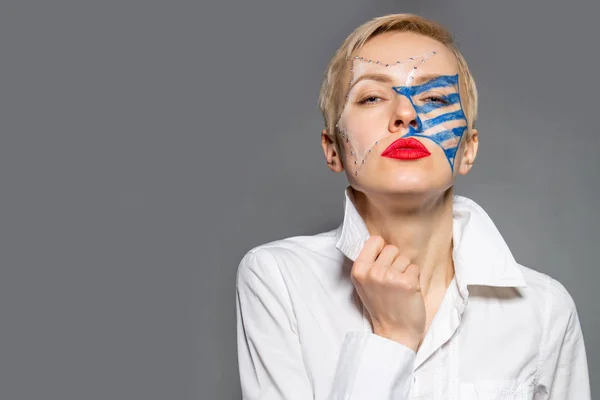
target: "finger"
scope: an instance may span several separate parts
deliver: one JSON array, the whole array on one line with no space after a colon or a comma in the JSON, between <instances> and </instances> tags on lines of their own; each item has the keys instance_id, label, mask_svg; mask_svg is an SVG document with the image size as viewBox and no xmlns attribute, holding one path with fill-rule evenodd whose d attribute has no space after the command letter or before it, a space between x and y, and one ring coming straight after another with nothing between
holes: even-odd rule
<instances>
[{"instance_id":1,"label":"finger","mask_svg":"<svg viewBox=\"0 0 600 400\"><path fill-rule=\"evenodd\" d=\"M411 286L414 287L417 292L421 292L420 285L420 269L417 265L413 264L410 264L406 269L404 275L410 283Z\"/></svg>"},{"instance_id":2,"label":"finger","mask_svg":"<svg viewBox=\"0 0 600 400\"><path fill-rule=\"evenodd\" d=\"M383 239L379 236L371 236L365 243L362 249L354 263L352 270L352 277L359 278L365 276L366 274L373 264L377 257L384 247L385 244Z\"/></svg>"},{"instance_id":3,"label":"finger","mask_svg":"<svg viewBox=\"0 0 600 400\"><path fill-rule=\"evenodd\" d=\"M417 265L413 264L411 264L407 266L404 272L404 273L407 277L416 278L418 279L420 276L420 269Z\"/></svg>"},{"instance_id":4,"label":"finger","mask_svg":"<svg viewBox=\"0 0 600 400\"><path fill-rule=\"evenodd\" d=\"M386 245L381 252L377 258L377 259L373 265L373 268L383 270L387 270L392 264L396 258L399 254L399 251L397 247L392 245Z\"/></svg>"},{"instance_id":5,"label":"finger","mask_svg":"<svg viewBox=\"0 0 600 400\"><path fill-rule=\"evenodd\" d=\"M371 236L365 243L360 253L355 262L367 262L372 264L376 259L383 249L385 244L383 238L379 236Z\"/></svg>"},{"instance_id":6,"label":"finger","mask_svg":"<svg viewBox=\"0 0 600 400\"><path fill-rule=\"evenodd\" d=\"M405 256L402 255L398 255L395 259L389 269L395 272L404 273L407 268L411 263L409 259Z\"/></svg>"}]
</instances>

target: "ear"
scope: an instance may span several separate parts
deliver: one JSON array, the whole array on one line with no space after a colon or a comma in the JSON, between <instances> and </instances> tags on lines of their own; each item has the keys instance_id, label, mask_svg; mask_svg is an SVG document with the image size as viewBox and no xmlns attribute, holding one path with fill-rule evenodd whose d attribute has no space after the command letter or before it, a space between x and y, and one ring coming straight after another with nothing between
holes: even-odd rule
<instances>
[{"instance_id":1,"label":"ear","mask_svg":"<svg viewBox=\"0 0 600 400\"><path fill-rule=\"evenodd\" d=\"M340 172L344 170L343 164L339 153L337 150L336 145L334 141L328 134L326 128L322 132L321 138L322 146L327 163L330 169L335 172Z\"/></svg>"},{"instance_id":2,"label":"ear","mask_svg":"<svg viewBox=\"0 0 600 400\"><path fill-rule=\"evenodd\" d=\"M466 175L471 169L474 163L477 154L478 148L478 133L477 129L473 128L471 132L471 136L470 140L466 142L464 148L460 164L458 171L459 174Z\"/></svg>"}]
</instances>

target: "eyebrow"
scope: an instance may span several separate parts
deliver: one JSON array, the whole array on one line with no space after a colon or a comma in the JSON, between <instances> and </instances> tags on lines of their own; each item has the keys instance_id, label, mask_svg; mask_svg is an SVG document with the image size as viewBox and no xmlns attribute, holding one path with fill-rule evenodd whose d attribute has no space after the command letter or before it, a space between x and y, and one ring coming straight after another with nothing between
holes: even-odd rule
<instances>
[{"instance_id":1,"label":"eyebrow","mask_svg":"<svg viewBox=\"0 0 600 400\"><path fill-rule=\"evenodd\" d=\"M393 84L393 79L389 75L377 73L371 73L360 76L355 82L354 81L348 90L349 93L355 85L359 82L363 80L371 80L382 83ZM412 83L412 86L416 86L421 85L432 80L447 76L448 75L432 74L418 76Z\"/></svg>"},{"instance_id":2,"label":"eyebrow","mask_svg":"<svg viewBox=\"0 0 600 400\"><path fill-rule=\"evenodd\" d=\"M354 86L358 83L363 80L371 80L382 83L387 83L392 84L393 82L392 78L388 75L375 73L370 73L361 76L355 81L352 84L348 90L348 92L350 92Z\"/></svg>"}]
</instances>

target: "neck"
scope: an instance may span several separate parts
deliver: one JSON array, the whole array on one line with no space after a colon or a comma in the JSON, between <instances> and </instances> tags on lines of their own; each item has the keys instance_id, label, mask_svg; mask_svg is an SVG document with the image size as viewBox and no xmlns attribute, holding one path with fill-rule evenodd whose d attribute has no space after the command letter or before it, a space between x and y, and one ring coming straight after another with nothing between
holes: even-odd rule
<instances>
[{"instance_id":1,"label":"neck","mask_svg":"<svg viewBox=\"0 0 600 400\"><path fill-rule=\"evenodd\" d=\"M386 243L398 247L401 254L407 257L420 268L420 285L422 293L426 297L429 292L444 292L454 276L454 268L452 258L452 200L453 192L451 187L442 194L429 197L410 195L400 195L392 197L388 194L366 194L353 189L356 208L364 220L371 235L377 235L382 237Z\"/></svg>"}]
</instances>

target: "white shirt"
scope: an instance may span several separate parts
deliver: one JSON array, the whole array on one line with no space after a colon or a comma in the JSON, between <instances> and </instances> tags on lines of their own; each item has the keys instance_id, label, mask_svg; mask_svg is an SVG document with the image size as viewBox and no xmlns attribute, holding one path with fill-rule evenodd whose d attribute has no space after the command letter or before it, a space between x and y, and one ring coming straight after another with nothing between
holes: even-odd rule
<instances>
[{"instance_id":1,"label":"white shirt","mask_svg":"<svg viewBox=\"0 0 600 400\"><path fill-rule=\"evenodd\" d=\"M355 400L412 399L525 399L582 400L590 399L589 377L584 342L575 305L572 298L562 284L548 276L517 263L492 221L480 206L465 197L453 196L453 256L455 275L418 351L372 333L370 322L350 280L350 270L369 233L353 202L352 192L349 187L346 191L344 220L338 229L311 236L293 237L261 245L249 251L240 263L237 281L238 362L244 399L351 399Z\"/></svg>"}]
</instances>

